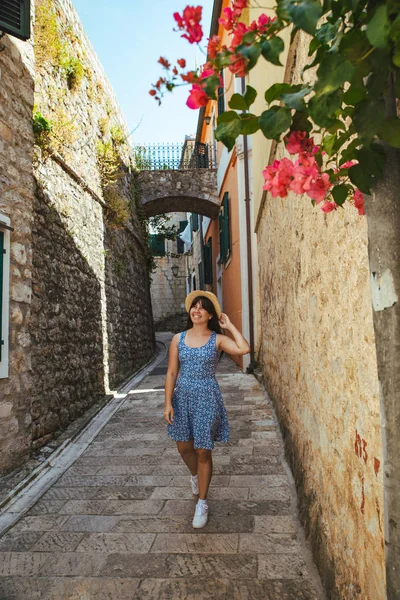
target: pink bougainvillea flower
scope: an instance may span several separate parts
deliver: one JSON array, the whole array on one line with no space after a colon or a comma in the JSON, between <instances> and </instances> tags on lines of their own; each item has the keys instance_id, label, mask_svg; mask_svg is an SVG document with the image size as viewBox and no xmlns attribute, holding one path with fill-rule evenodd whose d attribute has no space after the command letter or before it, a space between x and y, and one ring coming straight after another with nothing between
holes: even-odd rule
<instances>
[{"instance_id":1,"label":"pink bougainvillea flower","mask_svg":"<svg viewBox=\"0 0 400 600\"><path fill-rule=\"evenodd\" d=\"M266 15L265 14L261 14L258 19L257 23L256 23L259 33L262 34L266 33L270 26L276 19L275 17L272 19Z\"/></svg>"},{"instance_id":2,"label":"pink bougainvillea flower","mask_svg":"<svg viewBox=\"0 0 400 600\"><path fill-rule=\"evenodd\" d=\"M230 7L226 7L223 11L224 16L218 19L218 23L222 25L227 31L232 31L235 25L236 21L236 16L237 16L234 10L233 11Z\"/></svg>"},{"instance_id":3,"label":"pink bougainvillea flower","mask_svg":"<svg viewBox=\"0 0 400 600\"><path fill-rule=\"evenodd\" d=\"M323 212L325 213L329 213L337 209L337 206L335 202L333 202L325 201L323 205L320 207Z\"/></svg>"},{"instance_id":4,"label":"pink bougainvillea flower","mask_svg":"<svg viewBox=\"0 0 400 600\"><path fill-rule=\"evenodd\" d=\"M169 69L171 65L170 65L169 61L165 58L164 57L160 57L158 61L159 65L160 64L167 69Z\"/></svg>"},{"instance_id":5,"label":"pink bougainvillea flower","mask_svg":"<svg viewBox=\"0 0 400 600\"><path fill-rule=\"evenodd\" d=\"M242 43L243 37L249 30L245 24L241 22L239 22L235 28L233 32L233 35L231 45L231 49L234 50Z\"/></svg>"},{"instance_id":6,"label":"pink bougainvillea flower","mask_svg":"<svg viewBox=\"0 0 400 600\"><path fill-rule=\"evenodd\" d=\"M365 215L364 195L363 194L360 190L356 188L354 192L354 206L357 208L359 215Z\"/></svg>"},{"instance_id":7,"label":"pink bougainvillea flower","mask_svg":"<svg viewBox=\"0 0 400 600\"><path fill-rule=\"evenodd\" d=\"M213 37L209 39L207 51L207 53L210 59L214 59L221 48L221 40L220 36L216 35L213 36Z\"/></svg>"},{"instance_id":8,"label":"pink bougainvillea flower","mask_svg":"<svg viewBox=\"0 0 400 600\"><path fill-rule=\"evenodd\" d=\"M186 6L182 14L182 16L177 12L173 15L179 30L183 30L186 32L181 37L185 38L191 43L196 43L200 42L203 36L203 31L200 24L202 16L202 6Z\"/></svg>"},{"instance_id":9,"label":"pink bougainvillea flower","mask_svg":"<svg viewBox=\"0 0 400 600\"><path fill-rule=\"evenodd\" d=\"M332 185L329 179L329 175L327 173L323 173L323 174L310 184L310 188L306 192L309 197L315 200L318 205L322 200L324 200L329 189Z\"/></svg>"},{"instance_id":10,"label":"pink bougainvillea flower","mask_svg":"<svg viewBox=\"0 0 400 600\"><path fill-rule=\"evenodd\" d=\"M228 67L231 72L239 77L243 77L246 75L247 61L245 58L240 55L237 55L233 54L230 58L231 63L230 63L229 67Z\"/></svg>"},{"instance_id":11,"label":"pink bougainvillea flower","mask_svg":"<svg viewBox=\"0 0 400 600\"><path fill-rule=\"evenodd\" d=\"M186 82L191 84L196 82L198 80L198 76L196 72L194 71L190 71L185 74L181 74L181 76L182 80Z\"/></svg>"},{"instance_id":12,"label":"pink bougainvillea flower","mask_svg":"<svg viewBox=\"0 0 400 600\"><path fill-rule=\"evenodd\" d=\"M290 185L290 189L297 194L302 194L308 192L311 188L311 184L318 178L320 171L313 155L305 153L300 155L299 159L295 163L293 171L293 180Z\"/></svg>"},{"instance_id":13,"label":"pink bougainvillea flower","mask_svg":"<svg viewBox=\"0 0 400 600\"><path fill-rule=\"evenodd\" d=\"M313 138L309 138L307 132L303 131L292 131L289 136L285 137L285 143L287 151L291 154L298 154L310 151L313 149L314 143Z\"/></svg>"},{"instance_id":14,"label":"pink bougainvillea flower","mask_svg":"<svg viewBox=\"0 0 400 600\"><path fill-rule=\"evenodd\" d=\"M233 0L232 5L233 9L236 11L241 11L246 8L247 4L247 0Z\"/></svg>"},{"instance_id":15,"label":"pink bougainvillea flower","mask_svg":"<svg viewBox=\"0 0 400 600\"><path fill-rule=\"evenodd\" d=\"M348 169L358 163L355 161L346 161L346 162L341 165L340 164L340 169Z\"/></svg>"},{"instance_id":16,"label":"pink bougainvillea flower","mask_svg":"<svg viewBox=\"0 0 400 600\"><path fill-rule=\"evenodd\" d=\"M186 67L186 60L182 58L180 59L178 59L177 62L178 64L182 69Z\"/></svg>"},{"instance_id":17,"label":"pink bougainvillea flower","mask_svg":"<svg viewBox=\"0 0 400 600\"><path fill-rule=\"evenodd\" d=\"M263 189L271 192L272 197L287 197L289 186L292 178L293 168L293 164L288 158L283 158L281 161L275 160L273 164L266 167L263 172L265 182Z\"/></svg>"},{"instance_id":18,"label":"pink bougainvillea flower","mask_svg":"<svg viewBox=\"0 0 400 600\"><path fill-rule=\"evenodd\" d=\"M194 84L191 89L189 93L189 97L186 103L189 108L193 109L197 109L202 107L207 104L209 99L207 95L203 89L198 85Z\"/></svg>"}]
</instances>

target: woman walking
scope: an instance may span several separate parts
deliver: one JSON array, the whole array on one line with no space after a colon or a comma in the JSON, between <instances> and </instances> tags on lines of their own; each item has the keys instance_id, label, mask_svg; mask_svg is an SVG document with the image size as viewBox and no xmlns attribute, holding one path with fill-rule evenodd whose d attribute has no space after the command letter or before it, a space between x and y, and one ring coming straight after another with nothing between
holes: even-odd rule
<instances>
[{"instance_id":1,"label":"woman walking","mask_svg":"<svg viewBox=\"0 0 400 600\"><path fill-rule=\"evenodd\" d=\"M222 313L217 297L209 291L193 291L186 297L185 306L189 316L185 331L174 336L170 345L168 369L165 384L165 400L164 417L168 425L168 435L177 442L178 451L191 473L191 485L193 494L200 495L193 520L193 528L201 528L206 525L208 518L207 494L212 475L212 451L215 441L228 442L229 428L226 412L219 387L215 377L215 372L221 351L231 355L244 355L250 351L248 343L232 323L227 315ZM221 328L230 332L233 338L223 335Z\"/></svg>"}]
</instances>

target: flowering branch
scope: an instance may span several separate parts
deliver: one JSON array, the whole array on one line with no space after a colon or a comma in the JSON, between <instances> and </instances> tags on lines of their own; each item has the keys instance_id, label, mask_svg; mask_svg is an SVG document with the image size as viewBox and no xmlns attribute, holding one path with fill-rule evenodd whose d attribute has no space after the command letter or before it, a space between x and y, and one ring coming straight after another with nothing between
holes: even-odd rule
<instances>
[{"instance_id":1,"label":"flowering branch","mask_svg":"<svg viewBox=\"0 0 400 600\"><path fill-rule=\"evenodd\" d=\"M294 162L286 157L264 169L265 187L273 197L285 197L289 191L306 195L325 212L334 211L348 200L355 204L359 214L364 214L363 197L383 174L385 159L385 144L400 149L400 119L396 116L386 117L385 101L392 78L396 81L396 96L400 99L400 6L396 0L357 0L350 2L335 0L321 4L321 0L278 0L273 19L264 13L248 25L242 20L242 12L248 5L246 0L233 0L231 6L224 9L218 22L230 35L229 47L216 35L207 41L207 62L200 71L181 72L167 63L163 65L168 75L158 81L150 92L160 102L164 92L173 90L179 79L192 85L187 103L190 108L205 106L210 98L216 100L216 91L220 84L219 73L225 68L243 78L262 58L275 65L281 65L280 57L285 45L279 34L287 27L292 27L292 38L299 29L310 35L309 54L312 62L304 69L312 67L316 70L315 83L294 85L279 83L272 85L264 94L268 108L260 115L251 114L249 110L258 94L248 85L244 95L234 93L228 104L230 109L219 116L215 136L231 151L239 135L250 135L260 130L267 139L285 140L287 152L299 155ZM203 37L201 25L201 7L188 7L181 14L175 13L174 17L179 29L190 43L200 43ZM314 146L312 134L321 140L319 147Z\"/></svg>"}]
</instances>

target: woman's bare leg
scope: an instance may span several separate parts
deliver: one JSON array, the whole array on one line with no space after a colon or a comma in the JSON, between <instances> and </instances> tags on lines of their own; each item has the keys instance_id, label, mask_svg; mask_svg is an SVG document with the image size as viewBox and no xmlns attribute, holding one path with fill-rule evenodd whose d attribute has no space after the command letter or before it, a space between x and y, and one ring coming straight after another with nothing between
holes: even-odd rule
<instances>
[{"instance_id":1,"label":"woman's bare leg","mask_svg":"<svg viewBox=\"0 0 400 600\"><path fill-rule=\"evenodd\" d=\"M211 481L212 473L212 451L205 449L196 449L198 464L198 472L199 492L199 496L200 500L206 500L209 486Z\"/></svg>"},{"instance_id":2,"label":"woman's bare leg","mask_svg":"<svg viewBox=\"0 0 400 600\"><path fill-rule=\"evenodd\" d=\"M197 475L198 471L198 459L196 451L193 444L195 443L191 440L187 442L177 442L178 451L182 458L185 463L193 476Z\"/></svg>"}]
</instances>

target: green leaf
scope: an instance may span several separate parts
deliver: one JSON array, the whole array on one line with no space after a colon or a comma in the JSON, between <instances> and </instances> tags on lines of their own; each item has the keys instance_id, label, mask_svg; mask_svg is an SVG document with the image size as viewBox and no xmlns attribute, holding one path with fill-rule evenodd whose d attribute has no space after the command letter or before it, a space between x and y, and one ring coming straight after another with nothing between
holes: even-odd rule
<instances>
[{"instance_id":1,"label":"green leaf","mask_svg":"<svg viewBox=\"0 0 400 600\"><path fill-rule=\"evenodd\" d=\"M246 101L242 95L238 93L234 93L228 103L228 105L231 109L238 110L247 110L248 108Z\"/></svg>"},{"instance_id":2,"label":"green leaf","mask_svg":"<svg viewBox=\"0 0 400 600\"><path fill-rule=\"evenodd\" d=\"M291 123L291 112L288 108L273 106L273 107L263 112L259 119L259 125L265 137L269 139L279 139L280 135L288 129Z\"/></svg>"},{"instance_id":3,"label":"green leaf","mask_svg":"<svg viewBox=\"0 0 400 600\"><path fill-rule=\"evenodd\" d=\"M366 91L364 87L359 87L353 84L343 95L343 99L345 104L353 106L357 104L363 100L366 96Z\"/></svg>"},{"instance_id":4,"label":"green leaf","mask_svg":"<svg viewBox=\"0 0 400 600\"><path fill-rule=\"evenodd\" d=\"M248 85L247 84L246 90L244 96L244 98L247 104L248 108L253 104L257 96L257 91L252 87Z\"/></svg>"},{"instance_id":5,"label":"green leaf","mask_svg":"<svg viewBox=\"0 0 400 600\"><path fill-rule=\"evenodd\" d=\"M308 56L312 56L316 50L320 47L321 43L316 37L311 39L309 46Z\"/></svg>"},{"instance_id":6,"label":"green leaf","mask_svg":"<svg viewBox=\"0 0 400 600\"><path fill-rule=\"evenodd\" d=\"M220 77L217 75L213 75L209 77L208 77L204 80L206 84L204 88L204 90L208 97L217 100L216 91L220 85Z\"/></svg>"},{"instance_id":7,"label":"green leaf","mask_svg":"<svg viewBox=\"0 0 400 600\"><path fill-rule=\"evenodd\" d=\"M342 206L346 200L349 192L349 187L345 185L336 185L332 190L332 192L331 192L335 202L338 206Z\"/></svg>"},{"instance_id":8,"label":"green leaf","mask_svg":"<svg viewBox=\"0 0 400 600\"><path fill-rule=\"evenodd\" d=\"M257 95L256 90L250 86L247 86L245 94L243 96L238 93L233 94L228 104L231 109L238 110L248 110L255 99Z\"/></svg>"},{"instance_id":9,"label":"green leaf","mask_svg":"<svg viewBox=\"0 0 400 600\"><path fill-rule=\"evenodd\" d=\"M255 32L253 31L247 31L249 32L245 33L242 39L242 42L245 44L252 44L255 40Z\"/></svg>"},{"instance_id":10,"label":"green leaf","mask_svg":"<svg viewBox=\"0 0 400 600\"><path fill-rule=\"evenodd\" d=\"M235 144L237 137L241 134L242 124L239 115L235 112L228 112L231 116L230 119L228 121L225 117L224 121L220 118L228 113L224 113L218 117L218 125L214 133L216 139L221 142L227 147L228 151L231 151ZM234 117L231 115L236 115Z\"/></svg>"},{"instance_id":11,"label":"green leaf","mask_svg":"<svg viewBox=\"0 0 400 600\"><path fill-rule=\"evenodd\" d=\"M360 139L356 138L351 142L349 144L342 153L341 156L340 160L340 164L349 161L354 160L357 156L357 149L361 144L362 143Z\"/></svg>"},{"instance_id":12,"label":"green leaf","mask_svg":"<svg viewBox=\"0 0 400 600\"><path fill-rule=\"evenodd\" d=\"M335 23L325 23L316 31L315 36L318 41L322 44L326 44L333 40L337 33L339 28L340 22L338 19Z\"/></svg>"},{"instance_id":13,"label":"green leaf","mask_svg":"<svg viewBox=\"0 0 400 600\"><path fill-rule=\"evenodd\" d=\"M315 33L317 24L322 15L322 10L321 3L317 0L302 0L296 4L292 3L288 6L288 12L295 26L312 35Z\"/></svg>"},{"instance_id":14,"label":"green leaf","mask_svg":"<svg viewBox=\"0 0 400 600\"><path fill-rule=\"evenodd\" d=\"M231 59L231 54L227 52L219 52L214 60L216 67L221 70L225 67L229 65L230 65Z\"/></svg>"},{"instance_id":15,"label":"green leaf","mask_svg":"<svg viewBox=\"0 0 400 600\"><path fill-rule=\"evenodd\" d=\"M237 53L244 57L248 62L246 68L247 71L251 70L256 64L261 53L261 48L259 43L254 43L249 46L241 44L241 45L237 47Z\"/></svg>"},{"instance_id":16,"label":"green leaf","mask_svg":"<svg viewBox=\"0 0 400 600\"><path fill-rule=\"evenodd\" d=\"M367 170L373 178L378 178L382 177L384 169L385 161L385 151L383 145L376 143L374 143L369 146L364 146L360 148L357 154L357 158L360 165L362 165L363 169Z\"/></svg>"},{"instance_id":17,"label":"green leaf","mask_svg":"<svg viewBox=\"0 0 400 600\"><path fill-rule=\"evenodd\" d=\"M281 66L279 56L284 49L284 43L282 39L278 36L274 36L269 40L263 40L261 43L261 53L265 59L273 64Z\"/></svg>"},{"instance_id":18,"label":"green leaf","mask_svg":"<svg viewBox=\"0 0 400 600\"><path fill-rule=\"evenodd\" d=\"M398 51L397 49L393 56L393 63L396 67L400 67L400 47Z\"/></svg>"},{"instance_id":19,"label":"green leaf","mask_svg":"<svg viewBox=\"0 0 400 600\"><path fill-rule=\"evenodd\" d=\"M306 87L297 92L293 93L283 93L280 97L282 101L287 107L300 111L305 110L305 106L304 99L305 96L311 93L313 87L306 86Z\"/></svg>"},{"instance_id":20,"label":"green leaf","mask_svg":"<svg viewBox=\"0 0 400 600\"><path fill-rule=\"evenodd\" d=\"M220 115L218 116L217 123L218 125L240 119L239 115L234 111L225 111Z\"/></svg>"},{"instance_id":21,"label":"green leaf","mask_svg":"<svg viewBox=\"0 0 400 600\"><path fill-rule=\"evenodd\" d=\"M292 119L291 131L304 131L311 132L313 128L312 124L307 118L307 113L303 111L296 111Z\"/></svg>"},{"instance_id":22,"label":"green leaf","mask_svg":"<svg viewBox=\"0 0 400 600\"><path fill-rule=\"evenodd\" d=\"M268 104L280 98L281 94L285 93L289 93L292 89L292 85L285 83L276 83L266 90L265 95L265 99Z\"/></svg>"},{"instance_id":23,"label":"green leaf","mask_svg":"<svg viewBox=\"0 0 400 600\"><path fill-rule=\"evenodd\" d=\"M350 168L348 172L349 177L351 182L362 192L366 194L370 194L370 189L373 182L372 176L367 170L363 169L361 165L358 164Z\"/></svg>"},{"instance_id":24,"label":"green leaf","mask_svg":"<svg viewBox=\"0 0 400 600\"><path fill-rule=\"evenodd\" d=\"M365 55L370 48L370 44L364 32L359 29L351 29L341 39L339 48L341 53L344 57L346 59L353 63L355 63Z\"/></svg>"},{"instance_id":25,"label":"green leaf","mask_svg":"<svg viewBox=\"0 0 400 600\"><path fill-rule=\"evenodd\" d=\"M249 135L253 134L260 129L259 121L259 117L252 114L247 113L240 116L241 120L241 133L244 135Z\"/></svg>"},{"instance_id":26,"label":"green leaf","mask_svg":"<svg viewBox=\"0 0 400 600\"><path fill-rule=\"evenodd\" d=\"M383 124L385 108L383 100L366 99L358 103L354 111L353 120L357 133L366 137L371 138L376 135Z\"/></svg>"},{"instance_id":27,"label":"green leaf","mask_svg":"<svg viewBox=\"0 0 400 600\"><path fill-rule=\"evenodd\" d=\"M396 148L400 148L400 119L396 117L391 117L387 119L386 118L381 129L380 134L381 139L389 145Z\"/></svg>"},{"instance_id":28,"label":"green leaf","mask_svg":"<svg viewBox=\"0 0 400 600\"><path fill-rule=\"evenodd\" d=\"M354 71L353 65L339 54L334 55L328 54L323 59L317 72L318 79L314 87L317 94L328 94L338 89L347 81L351 81Z\"/></svg>"},{"instance_id":29,"label":"green leaf","mask_svg":"<svg viewBox=\"0 0 400 600\"><path fill-rule=\"evenodd\" d=\"M327 132L330 132L328 133L333 134L341 130L345 130L346 124L345 126L344 122L339 119L337 119L328 127L327 128Z\"/></svg>"},{"instance_id":30,"label":"green leaf","mask_svg":"<svg viewBox=\"0 0 400 600\"><path fill-rule=\"evenodd\" d=\"M323 148L328 155L329 156L331 156L334 152L334 146L337 138L336 134L329 135L328 133L323 139Z\"/></svg>"},{"instance_id":31,"label":"green leaf","mask_svg":"<svg viewBox=\"0 0 400 600\"><path fill-rule=\"evenodd\" d=\"M381 4L376 10L372 18L367 26L366 33L368 39L373 46L377 48L386 48L388 45L388 41L391 24L388 17L387 6L386 4Z\"/></svg>"},{"instance_id":32,"label":"green leaf","mask_svg":"<svg viewBox=\"0 0 400 600\"><path fill-rule=\"evenodd\" d=\"M341 108L342 100L342 95L341 91L337 91L331 94L325 94L321 96L314 96L309 100L308 105L309 112L312 119L318 126L327 128L334 125L336 122L336 112Z\"/></svg>"}]
</instances>

